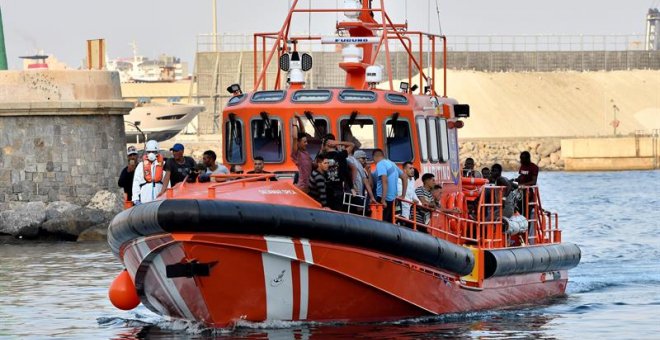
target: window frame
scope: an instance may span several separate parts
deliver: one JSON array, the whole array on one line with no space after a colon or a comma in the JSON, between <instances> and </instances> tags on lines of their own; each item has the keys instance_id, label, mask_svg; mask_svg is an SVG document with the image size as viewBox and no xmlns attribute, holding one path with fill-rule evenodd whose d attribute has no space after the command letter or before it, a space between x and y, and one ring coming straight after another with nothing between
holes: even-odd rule
<instances>
[{"instance_id":1,"label":"window frame","mask_svg":"<svg viewBox=\"0 0 660 340\"><path fill-rule=\"evenodd\" d=\"M372 122L374 142L374 147L372 148L364 148L362 149L373 150L374 148L378 148L378 143L377 126L376 124L377 122L374 116L368 115L363 115L363 116L358 118L358 119L362 119L369 120ZM343 120L350 120L350 115L346 115L344 116L340 116L337 120L337 133L336 138L337 136L337 141L341 141L342 132L341 128L341 124Z\"/></svg>"},{"instance_id":2,"label":"window frame","mask_svg":"<svg viewBox=\"0 0 660 340\"><path fill-rule=\"evenodd\" d=\"M282 155L280 161L270 161L264 160L264 164L280 164L286 162L286 156L288 152L286 149L287 144L284 140L286 134L284 130L284 126L281 118L279 117L269 117L270 120L277 120L282 130L282 135L281 133L280 139L282 147ZM249 120L250 124L250 139L252 158L256 157L255 150L255 144L253 138L252 139L253 134L252 125L253 121L260 121L263 119L260 117L253 117Z\"/></svg>"},{"instance_id":3,"label":"window frame","mask_svg":"<svg viewBox=\"0 0 660 340\"><path fill-rule=\"evenodd\" d=\"M430 146L429 151L428 158L431 163L439 163L440 153L438 149L439 145L438 140L438 133L439 131L437 125L437 117L427 117L427 131L434 131L436 139L434 142L432 139L431 133L428 134L428 145ZM433 157L433 149L435 146L436 158Z\"/></svg>"},{"instance_id":4,"label":"window frame","mask_svg":"<svg viewBox=\"0 0 660 340\"><path fill-rule=\"evenodd\" d=\"M417 130L417 138L419 145L420 160L424 163L429 162L428 128L427 120L425 116L415 116L415 122ZM424 129L424 136L421 135L420 122ZM423 144L425 148L422 147Z\"/></svg>"},{"instance_id":5,"label":"window frame","mask_svg":"<svg viewBox=\"0 0 660 340\"><path fill-rule=\"evenodd\" d=\"M376 92L368 90L343 89L345 90L343 90L339 91L338 96L339 101L343 103L372 103L377 101L378 100L378 96ZM373 99L367 100L346 100L341 98L343 94L348 92L361 93L368 93L373 94Z\"/></svg>"},{"instance_id":6,"label":"window frame","mask_svg":"<svg viewBox=\"0 0 660 340\"><path fill-rule=\"evenodd\" d=\"M330 120L328 116L322 115L317 116L315 115L314 117L315 121L320 119L326 123L326 134L331 132L331 124ZM296 118L292 116L291 121L291 127L290 125L291 130L289 131L293 131L293 125L295 121L296 123ZM313 155L310 152L310 157L314 160L317 154L323 152L320 148L318 153ZM302 116L301 115L301 120L309 122L306 117ZM297 136L293 136L292 138L297 138ZM322 135L321 139L324 137ZM291 144L291 148L292 150L292 146ZM308 131L305 132L309 133Z\"/></svg>"},{"instance_id":7,"label":"window frame","mask_svg":"<svg viewBox=\"0 0 660 340\"><path fill-rule=\"evenodd\" d=\"M326 103L331 101L333 97L333 91L322 89L301 89L303 90L298 90L294 92L293 93L290 97L290 101L295 104L299 104L320 103ZM304 93L305 92L324 92L328 94L329 94L328 98L324 100L320 101L303 101L295 100L295 98L296 94L300 93Z\"/></svg>"},{"instance_id":8,"label":"window frame","mask_svg":"<svg viewBox=\"0 0 660 340\"><path fill-rule=\"evenodd\" d=\"M440 137L438 141L438 149L439 161L444 163L449 161L450 157L449 146L449 137L447 124L447 120L443 118L437 118L437 125L438 133ZM446 152L446 157L444 156Z\"/></svg>"},{"instance_id":9,"label":"window frame","mask_svg":"<svg viewBox=\"0 0 660 340\"><path fill-rule=\"evenodd\" d=\"M388 122L392 121L392 117L386 118L383 122L383 134L384 148L387 152L388 160L389 158L392 162L399 163L404 163L409 161L411 162L415 160L414 144L412 131L410 122L407 118L403 118L399 117L396 122L406 122L408 126L408 130L410 138L409 141L411 158L406 160L396 161L391 159L391 156L389 150L389 146L387 142L387 126Z\"/></svg>"},{"instance_id":10,"label":"window frame","mask_svg":"<svg viewBox=\"0 0 660 340\"><path fill-rule=\"evenodd\" d=\"M232 96L227 102L226 106L234 106L239 104L243 102L248 96L247 94L243 93L241 94L236 96ZM234 102L232 102L233 99L238 97L238 100Z\"/></svg>"},{"instance_id":11,"label":"window frame","mask_svg":"<svg viewBox=\"0 0 660 340\"><path fill-rule=\"evenodd\" d=\"M397 105L408 105L409 103L408 97L402 94L398 93L386 93L385 96L386 101L392 104ZM400 102L394 101L390 98L392 97L397 97L404 98L405 100L405 102Z\"/></svg>"},{"instance_id":12,"label":"window frame","mask_svg":"<svg viewBox=\"0 0 660 340\"><path fill-rule=\"evenodd\" d=\"M254 91L250 97L250 101L251 103L260 104L267 104L278 103L284 101L286 98L286 91L284 90L266 90L262 91ZM280 99L272 101L264 101L254 100L254 96L261 93L280 93L283 95Z\"/></svg>"},{"instance_id":13,"label":"window frame","mask_svg":"<svg viewBox=\"0 0 660 340\"><path fill-rule=\"evenodd\" d=\"M228 164L245 164L247 157L246 158L245 131L245 122L240 118L236 117L235 120L241 124L242 142L241 146L242 156L240 162L233 162L229 161L228 154L229 156L228 149L229 144L225 139L224 153L224 158ZM225 122L227 128L231 120L227 119ZM227 138L230 136L225 132L225 138Z\"/></svg>"}]
</instances>

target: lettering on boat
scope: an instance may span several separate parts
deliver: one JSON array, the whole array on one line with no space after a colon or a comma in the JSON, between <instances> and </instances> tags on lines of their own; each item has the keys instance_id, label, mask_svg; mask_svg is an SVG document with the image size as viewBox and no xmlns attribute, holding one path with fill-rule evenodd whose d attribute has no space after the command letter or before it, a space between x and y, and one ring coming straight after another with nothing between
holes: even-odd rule
<instances>
[{"instance_id":1,"label":"lettering on boat","mask_svg":"<svg viewBox=\"0 0 660 340\"><path fill-rule=\"evenodd\" d=\"M283 189L261 189L260 188L259 193L263 195L294 195L297 193L293 190Z\"/></svg>"},{"instance_id":2,"label":"lettering on boat","mask_svg":"<svg viewBox=\"0 0 660 340\"><path fill-rule=\"evenodd\" d=\"M446 182L447 181L453 181L452 176L452 172L449 164L423 164L421 173L429 173L433 174L436 178Z\"/></svg>"},{"instance_id":3,"label":"lettering on boat","mask_svg":"<svg viewBox=\"0 0 660 340\"><path fill-rule=\"evenodd\" d=\"M553 272L549 272L541 273L541 281L544 282L551 281L555 281L561 279L561 275L560 272L556 271L551 271Z\"/></svg>"}]
</instances>

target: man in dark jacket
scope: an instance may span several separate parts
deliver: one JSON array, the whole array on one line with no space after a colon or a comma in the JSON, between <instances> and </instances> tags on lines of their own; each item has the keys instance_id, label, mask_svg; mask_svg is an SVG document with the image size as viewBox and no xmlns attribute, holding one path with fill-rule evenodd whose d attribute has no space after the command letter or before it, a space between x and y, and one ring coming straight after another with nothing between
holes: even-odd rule
<instances>
[{"instance_id":1,"label":"man in dark jacket","mask_svg":"<svg viewBox=\"0 0 660 340\"><path fill-rule=\"evenodd\" d=\"M173 188L177 183L184 181L185 177L192 173L195 169L196 163L193 158L184 155L184 146L179 143L175 143L170 150L174 156L172 158L168 158L165 164L165 169L169 175L170 184Z\"/></svg>"},{"instance_id":2,"label":"man in dark jacket","mask_svg":"<svg viewBox=\"0 0 660 340\"><path fill-rule=\"evenodd\" d=\"M135 171L138 161L138 154L136 148L133 146L129 146L127 150L127 156L128 164L122 171L119 178L118 183L119 187L123 188L125 195L126 195L125 200L130 202L132 199L132 190L133 182Z\"/></svg>"}]
</instances>

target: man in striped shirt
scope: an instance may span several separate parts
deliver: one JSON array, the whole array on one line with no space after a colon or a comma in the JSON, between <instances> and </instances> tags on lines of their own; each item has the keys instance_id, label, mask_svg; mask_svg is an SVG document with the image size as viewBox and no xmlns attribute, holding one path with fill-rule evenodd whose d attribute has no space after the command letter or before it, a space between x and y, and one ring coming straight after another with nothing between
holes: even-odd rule
<instances>
[{"instance_id":1,"label":"man in striped shirt","mask_svg":"<svg viewBox=\"0 0 660 340\"><path fill-rule=\"evenodd\" d=\"M433 198L432 191L435 184L435 179L434 175L430 173L427 173L422 176L422 181L423 185L417 188L416 188L415 192L418 198L422 203L426 207L432 209L438 208ZM421 211L421 208L417 213L416 219L417 223L428 224L430 219L430 213L427 211Z\"/></svg>"},{"instance_id":2,"label":"man in striped shirt","mask_svg":"<svg viewBox=\"0 0 660 340\"><path fill-rule=\"evenodd\" d=\"M317 154L315 161L315 169L311 173L309 179L309 195L317 201L324 207L328 207L328 202L326 188L327 177L326 176L329 166L329 160L325 158L324 154Z\"/></svg>"}]
</instances>

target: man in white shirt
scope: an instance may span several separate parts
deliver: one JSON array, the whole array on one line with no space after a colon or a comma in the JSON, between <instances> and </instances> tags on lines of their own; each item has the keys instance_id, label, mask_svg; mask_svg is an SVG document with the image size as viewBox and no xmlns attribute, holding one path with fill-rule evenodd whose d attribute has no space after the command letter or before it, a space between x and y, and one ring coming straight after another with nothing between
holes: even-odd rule
<instances>
[{"instance_id":1,"label":"man in white shirt","mask_svg":"<svg viewBox=\"0 0 660 340\"><path fill-rule=\"evenodd\" d=\"M417 204L421 204L421 202L417 196L415 192L415 181L414 174L415 170L411 162L405 162L403 165L403 169L404 175L408 183L406 188L406 192L404 196L405 200L413 202ZM402 202L402 211L401 216L407 219L413 220L415 216L411 216L411 204L406 202ZM401 191L404 185L401 185Z\"/></svg>"},{"instance_id":2,"label":"man in white shirt","mask_svg":"<svg viewBox=\"0 0 660 340\"><path fill-rule=\"evenodd\" d=\"M211 150L206 150L203 154L202 162L206 168L205 172L200 176L200 182L208 181L211 177L211 175L224 174L229 174L228 168L223 165L216 162L217 156L215 152ZM212 180L215 181L215 179Z\"/></svg>"}]
</instances>

